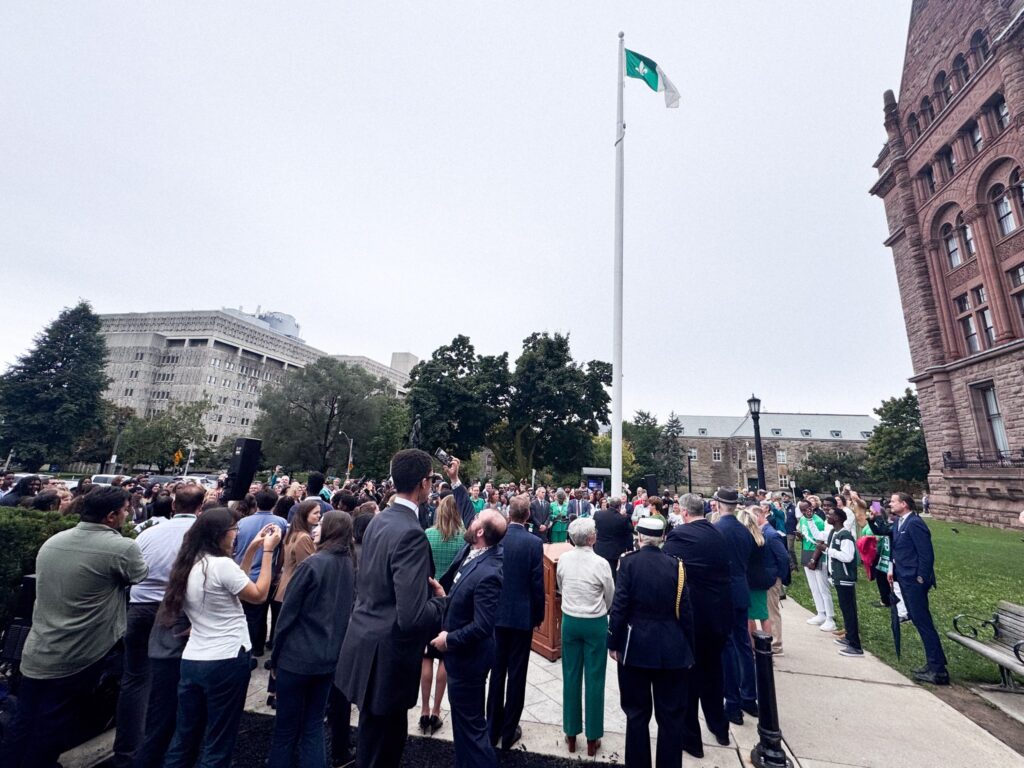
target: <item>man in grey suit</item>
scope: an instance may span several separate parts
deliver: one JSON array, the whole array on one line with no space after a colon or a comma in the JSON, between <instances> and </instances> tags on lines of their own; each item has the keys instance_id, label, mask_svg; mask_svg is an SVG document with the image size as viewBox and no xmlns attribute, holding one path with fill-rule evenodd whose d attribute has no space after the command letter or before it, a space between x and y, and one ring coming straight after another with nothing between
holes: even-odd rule
<instances>
[{"instance_id":1,"label":"man in grey suit","mask_svg":"<svg viewBox=\"0 0 1024 768\"><path fill-rule=\"evenodd\" d=\"M444 609L444 589L430 577L432 559L428 541L417 519L419 505L425 502L431 490L432 465L430 455L416 448L397 452L392 461L392 476L397 494L391 506L376 515L364 534L357 580L357 598L339 659L338 685L348 699L359 707L360 715L357 743L357 766L361 768L399 766L407 735L407 712L416 705L424 647L439 632Z\"/></svg>"}]
</instances>

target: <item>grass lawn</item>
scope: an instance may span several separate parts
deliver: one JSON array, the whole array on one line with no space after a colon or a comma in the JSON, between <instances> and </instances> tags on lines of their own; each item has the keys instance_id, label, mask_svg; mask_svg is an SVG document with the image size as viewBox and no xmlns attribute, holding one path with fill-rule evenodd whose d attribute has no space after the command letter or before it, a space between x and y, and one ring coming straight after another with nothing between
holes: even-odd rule
<instances>
[{"instance_id":1,"label":"grass lawn","mask_svg":"<svg viewBox=\"0 0 1024 768\"><path fill-rule=\"evenodd\" d=\"M946 632L953 629L952 618L962 612L986 619L994 613L1000 599L1024 605L1024 531L1017 529L1004 530L960 523L947 523L926 518L935 548L937 588L929 593L931 612L949 663L949 672L954 681L999 682L998 669L993 663L945 637ZM897 670L909 677L913 669L924 665L925 660L919 636L911 623L902 624L902 658L896 659L888 609L871 607L879 601L877 586L865 578L865 570L860 567L857 588L858 614L863 647ZM802 569L797 569L787 593L813 612L813 603ZM837 623L841 621L836 600Z\"/></svg>"}]
</instances>

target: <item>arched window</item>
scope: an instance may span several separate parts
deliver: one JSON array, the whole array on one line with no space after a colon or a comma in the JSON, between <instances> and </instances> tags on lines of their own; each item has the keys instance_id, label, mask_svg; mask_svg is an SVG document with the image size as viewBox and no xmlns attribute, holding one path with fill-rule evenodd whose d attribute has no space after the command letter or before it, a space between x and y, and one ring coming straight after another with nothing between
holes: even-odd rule
<instances>
[{"instance_id":1,"label":"arched window","mask_svg":"<svg viewBox=\"0 0 1024 768\"><path fill-rule=\"evenodd\" d=\"M1008 128L1010 124L1010 114L1005 99L1002 94L997 94L991 103L993 112L1000 130L1004 130Z\"/></svg>"},{"instance_id":2,"label":"arched window","mask_svg":"<svg viewBox=\"0 0 1024 768\"><path fill-rule=\"evenodd\" d=\"M978 67L990 58L991 52L985 33L978 29L973 35L971 39L970 45Z\"/></svg>"},{"instance_id":3,"label":"arched window","mask_svg":"<svg viewBox=\"0 0 1024 768\"><path fill-rule=\"evenodd\" d=\"M964 216L961 212L956 219L956 229L960 232L968 259L976 254L976 247L974 241L973 233L970 225L965 222Z\"/></svg>"},{"instance_id":4,"label":"arched window","mask_svg":"<svg viewBox=\"0 0 1024 768\"><path fill-rule=\"evenodd\" d=\"M932 123L934 119L934 112L930 98L926 96L921 101L919 112L920 118L924 126L926 127Z\"/></svg>"},{"instance_id":5,"label":"arched window","mask_svg":"<svg viewBox=\"0 0 1024 768\"><path fill-rule=\"evenodd\" d=\"M921 128L917 115L911 112L907 120L908 129L912 142L917 140L921 134Z\"/></svg>"},{"instance_id":6,"label":"arched window","mask_svg":"<svg viewBox=\"0 0 1024 768\"><path fill-rule=\"evenodd\" d=\"M1017 205L1018 211L1024 211L1024 179L1022 176L1021 167L1016 167L1009 177L1009 184L1013 200Z\"/></svg>"},{"instance_id":7,"label":"arched window","mask_svg":"<svg viewBox=\"0 0 1024 768\"><path fill-rule=\"evenodd\" d=\"M996 218L997 226L1000 236L1004 237L1016 230L1016 222L1009 194L1003 185L1000 184L993 187L989 194L989 200L993 205Z\"/></svg>"},{"instance_id":8,"label":"arched window","mask_svg":"<svg viewBox=\"0 0 1024 768\"><path fill-rule=\"evenodd\" d=\"M921 176L926 190L929 195L933 195L936 190L934 171L930 165L925 165L921 172Z\"/></svg>"},{"instance_id":9,"label":"arched window","mask_svg":"<svg viewBox=\"0 0 1024 768\"><path fill-rule=\"evenodd\" d=\"M941 72L937 75L934 86L935 97L941 109L947 106L953 97L953 88L951 80L947 76L945 72Z\"/></svg>"},{"instance_id":10,"label":"arched window","mask_svg":"<svg viewBox=\"0 0 1024 768\"><path fill-rule=\"evenodd\" d=\"M967 127L967 131L970 138L970 142L973 150L973 154L976 155L982 150L984 141L980 126L977 122L971 121Z\"/></svg>"},{"instance_id":11,"label":"arched window","mask_svg":"<svg viewBox=\"0 0 1024 768\"><path fill-rule=\"evenodd\" d=\"M957 87L961 88L966 84L970 77L970 70L969 65L965 57L961 53L954 58L952 70L954 79L957 83Z\"/></svg>"},{"instance_id":12,"label":"arched window","mask_svg":"<svg viewBox=\"0 0 1024 768\"><path fill-rule=\"evenodd\" d=\"M953 269L963 264L956 232L951 224L945 224L940 231L940 236L943 242L949 268Z\"/></svg>"}]
</instances>

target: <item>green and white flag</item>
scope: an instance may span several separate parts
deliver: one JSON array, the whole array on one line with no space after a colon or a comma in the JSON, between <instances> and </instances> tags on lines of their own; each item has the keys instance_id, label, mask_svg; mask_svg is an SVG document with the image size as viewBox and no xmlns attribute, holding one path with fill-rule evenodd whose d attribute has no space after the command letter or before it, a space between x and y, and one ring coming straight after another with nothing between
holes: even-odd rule
<instances>
[{"instance_id":1,"label":"green and white flag","mask_svg":"<svg viewBox=\"0 0 1024 768\"><path fill-rule=\"evenodd\" d=\"M653 91L664 91L666 107L676 109L679 105L680 95L678 91L655 61L641 54L625 49L625 71L628 76L644 80Z\"/></svg>"}]
</instances>

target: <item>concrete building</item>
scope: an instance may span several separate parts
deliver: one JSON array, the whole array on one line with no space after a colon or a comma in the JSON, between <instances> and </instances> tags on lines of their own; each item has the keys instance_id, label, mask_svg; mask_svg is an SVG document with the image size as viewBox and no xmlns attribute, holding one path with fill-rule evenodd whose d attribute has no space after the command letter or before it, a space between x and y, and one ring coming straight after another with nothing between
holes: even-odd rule
<instances>
[{"instance_id":1,"label":"concrete building","mask_svg":"<svg viewBox=\"0 0 1024 768\"><path fill-rule=\"evenodd\" d=\"M393 353L390 366L384 364L364 356L346 355L333 355L333 357L344 363L359 366L373 375L388 382L393 392L399 396L405 396L410 378L409 374L413 367L419 362L417 357L409 353Z\"/></svg>"},{"instance_id":2,"label":"concrete building","mask_svg":"<svg viewBox=\"0 0 1024 768\"><path fill-rule=\"evenodd\" d=\"M767 490L789 490L790 472L801 466L810 451L831 451L845 454L863 450L878 421L867 415L771 413L761 411L760 430ZM736 417L680 415L679 419L683 429L680 440L689 454L693 490L708 494L720 486L733 486L742 489L757 489L756 453L753 424L749 415Z\"/></svg>"},{"instance_id":3,"label":"concrete building","mask_svg":"<svg viewBox=\"0 0 1024 768\"><path fill-rule=\"evenodd\" d=\"M105 396L117 405L133 408L139 416L150 416L165 409L171 401L188 402L209 398L214 406L207 416L207 433L215 443L226 437L249 436L258 411L257 403L264 386L280 381L283 372L310 364L326 353L307 345L298 335L300 330L293 317L280 313L250 315L236 309L205 311L132 313L100 315L102 330L108 349L106 373L113 379Z\"/></svg>"},{"instance_id":4,"label":"concrete building","mask_svg":"<svg viewBox=\"0 0 1024 768\"><path fill-rule=\"evenodd\" d=\"M904 67L898 98L889 90L884 95L884 125L888 139L875 163L880 177L870 191L884 201L889 234L885 244L892 249L919 399L930 464L931 509L938 516L1006 527L1016 518L1024 501L1024 212L1024 149L1021 132L1024 127L1024 0L959 0L955 2L915 1L912 6Z\"/></svg>"}]
</instances>

